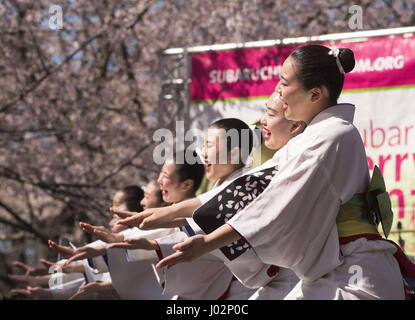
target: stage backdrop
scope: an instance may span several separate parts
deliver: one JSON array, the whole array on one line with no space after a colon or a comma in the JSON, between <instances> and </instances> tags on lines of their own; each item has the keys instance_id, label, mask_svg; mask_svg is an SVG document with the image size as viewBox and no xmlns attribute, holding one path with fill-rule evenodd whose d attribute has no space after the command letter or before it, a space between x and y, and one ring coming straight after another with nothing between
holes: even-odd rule
<instances>
[{"instance_id":1,"label":"stage backdrop","mask_svg":"<svg viewBox=\"0 0 415 320\"><path fill-rule=\"evenodd\" d=\"M415 229L415 36L395 36L368 38L363 40L319 42L329 47L347 47L353 50L357 63L353 71L346 75L344 89L339 102L348 102L357 105L354 122L360 133L365 145L370 170L377 164L383 173L392 202L394 213L393 231L397 231L398 222L402 223L404 234L392 233L388 238L398 242L400 236L405 242L404 248L407 254L415 256L415 232L407 232ZM273 91L278 82L282 63L291 52L300 45L242 49L192 54L191 95L191 112L192 126L202 129L214 120L223 117L237 117L251 124L261 118L264 112L266 99Z\"/></svg>"}]
</instances>

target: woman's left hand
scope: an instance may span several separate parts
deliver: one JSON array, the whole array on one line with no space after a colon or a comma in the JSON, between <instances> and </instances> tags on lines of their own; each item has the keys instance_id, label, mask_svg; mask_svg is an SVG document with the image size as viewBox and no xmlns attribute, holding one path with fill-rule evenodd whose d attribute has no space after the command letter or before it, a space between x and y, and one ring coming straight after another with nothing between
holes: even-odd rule
<instances>
[{"instance_id":1,"label":"woman's left hand","mask_svg":"<svg viewBox=\"0 0 415 320\"><path fill-rule=\"evenodd\" d=\"M77 293L76 293L67 300L72 300L81 299L89 296L91 293L96 292L100 292L110 290L112 287L110 283L106 282L92 282L80 287Z\"/></svg>"},{"instance_id":2,"label":"woman's left hand","mask_svg":"<svg viewBox=\"0 0 415 320\"><path fill-rule=\"evenodd\" d=\"M70 264L71 262L84 259L97 257L105 254L105 247L102 246L97 248L87 247L89 246L85 246L74 250L74 255L67 260L62 266L66 266Z\"/></svg>"},{"instance_id":3,"label":"woman's left hand","mask_svg":"<svg viewBox=\"0 0 415 320\"><path fill-rule=\"evenodd\" d=\"M86 232L97 237L98 239L107 243L111 243L122 242L124 239L123 235L114 233L111 232L104 227L102 226L94 226L87 223L81 222L80 223L80 227Z\"/></svg>"},{"instance_id":4,"label":"woman's left hand","mask_svg":"<svg viewBox=\"0 0 415 320\"><path fill-rule=\"evenodd\" d=\"M165 266L169 268L174 265L179 263L192 261L210 251L209 247L206 242L206 235L196 235L191 237L185 241L177 244L172 247L177 252L161 260L156 266L156 268L161 268Z\"/></svg>"},{"instance_id":5,"label":"woman's left hand","mask_svg":"<svg viewBox=\"0 0 415 320\"><path fill-rule=\"evenodd\" d=\"M136 237L138 238L134 238L128 239L123 242L115 243L108 246L108 248L122 248L132 250L136 249L153 250L157 250L158 246L155 240L149 240L145 238Z\"/></svg>"}]
</instances>

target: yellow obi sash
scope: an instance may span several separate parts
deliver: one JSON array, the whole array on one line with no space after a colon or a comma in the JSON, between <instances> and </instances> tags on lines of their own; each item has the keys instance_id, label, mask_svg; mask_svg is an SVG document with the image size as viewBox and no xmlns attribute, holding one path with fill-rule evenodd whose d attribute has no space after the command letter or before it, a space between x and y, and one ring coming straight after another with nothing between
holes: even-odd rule
<instances>
[{"instance_id":1,"label":"yellow obi sash","mask_svg":"<svg viewBox=\"0 0 415 320\"><path fill-rule=\"evenodd\" d=\"M347 202L341 205L336 220L339 237L346 237L361 234L379 234L377 227L379 223L381 223L385 237L388 237L392 225L393 217L393 213L391 209L391 202L385 186L384 180L380 170L376 165L373 172L373 173L371 182L367 193L360 194L356 194Z\"/></svg>"}]
</instances>

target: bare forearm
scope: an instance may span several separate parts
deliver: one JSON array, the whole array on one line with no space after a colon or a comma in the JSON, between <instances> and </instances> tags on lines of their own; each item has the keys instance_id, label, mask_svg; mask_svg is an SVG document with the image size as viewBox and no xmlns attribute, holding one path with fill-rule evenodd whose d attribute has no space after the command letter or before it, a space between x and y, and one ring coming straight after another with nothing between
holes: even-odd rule
<instances>
[{"instance_id":1,"label":"bare forearm","mask_svg":"<svg viewBox=\"0 0 415 320\"><path fill-rule=\"evenodd\" d=\"M73 264L69 266L67 267L69 268L64 269L64 272L67 273L84 273L84 266L81 264Z\"/></svg>"},{"instance_id":2,"label":"bare forearm","mask_svg":"<svg viewBox=\"0 0 415 320\"><path fill-rule=\"evenodd\" d=\"M99 283L101 290L106 292L110 292L114 291L115 292L111 282L103 282Z\"/></svg>"},{"instance_id":3,"label":"bare forearm","mask_svg":"<svg viewBox=\"0 0 415 320\"><path fill-rule=\"evenodd\" d=\"M206 243L210 251L223 247L235 241L240 239L241 237L232 227L227 224L225 224L220 227L214 231L206 235L205 238Z\"/></svg>"},{"instance_id":4,"label":"bare forearm","mask_svg":"<svg viewBox=\"0 0 415 320\"><path fill-rule=\"evenodd\" d=\"M192 217L193 212L198 208L202 205L201 204L200 200L196 197L181 202L176 204L172 205L173 210L171 218L181 218Z\"/></svg>"},{"instance_id":5,"label":"bare forearm","mask_svg":"<svg viewBox=\"0 0 415 320\"><path fill-rule=\"evenodd\" d=\"M34 282L40 287L47 287L49 284L50 274L42 276L36 276L32 279L36 279L35 280Z\"/></svg>"},{"instance_id":6,"label":"bare forearm","mask_svg":"<svg viewBox=\"0 0 415 320\"><path fill-rule=\"evenodd\" d=\"M156 266L156 268L161 268L167 266L172 266L179 263L192 261L203 255L216 249L220 248L241 238L239 234L229 225L225 224L211 233L206 235L196 235L184 241L173 246L173 248L176 252L161 260Z\"/></svg>"},{"instance_id":7,"label":"bare forearm","mask_svg":"<svg viewBox=\"0 0 415 320\"><path fill-rule=\"evenodd\" d=\"M169 221L168 221L164 223L159 224L158 228L170 228L181 227L187 225L189 225L188 224L185 218L174 218L173 220Z\"/></svg>"},{"instance_id":8,"label":"bare forearm","mask_svg":"<svg viewBox=\"0 0 415 320\"><path fill-rule=\"evenodd\" d=\"M147 230L161 228L167 228L183 226L187 224L184 218L191 217L193 213L201 204L200 200L197 198L193 198L167 207L159 208L155 208L152 213L150 208L148 210L151 214L147 217L140 223L138 218L139 227L140 229ZM136 218L132 217L130 223L135 223L136 226L137 224ZM124 222L127 224L129 222Z\"/></svg>"}]
</instances>

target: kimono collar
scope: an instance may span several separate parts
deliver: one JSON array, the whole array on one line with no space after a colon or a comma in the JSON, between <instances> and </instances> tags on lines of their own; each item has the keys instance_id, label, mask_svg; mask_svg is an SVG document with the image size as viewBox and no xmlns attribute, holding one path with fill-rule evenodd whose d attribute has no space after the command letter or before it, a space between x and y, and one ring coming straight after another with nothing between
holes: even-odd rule
<instances>
[{"instance_id":1,"label":"kimono collar","mask_svg":"<svg viewBox=\"0 0 415 320\"><path fill-rule=\"evenodd\" d=\"M229 175L225 180L226 181L231 181L243 174L245 172L250 170L250 168L244 167L241 168L236 170Z\"/></svg>"},{"instance_id":2,"label":"kimono collar","mask_svg":"<svg viewBox=\"0 0 415 320\"><path fill-rule=\"evenodd\" d=\"M223 184L231 181L248 171L251 169L246 167L241 167L243 168L238 169L233 172L226 178L222 181L221 185L223 185ZM218 182L217 180L213 188L217 187L218 186Z\"/></svg>"},{"instance_id":3,"label":"kimono collar","mask_svg":"<svg viewBox=\"0 0 415 320\"><path fill-rule=\"evenodd\" d=\"M340 119L353 123L354 115L355 111L355 107L353 104L345 103L341 103L343 104L338 104L331 107L329 107L322 111L314 117L308 126L311 126L329 118L332 117L340 118Z\"/></svg>"}]
</instances>

